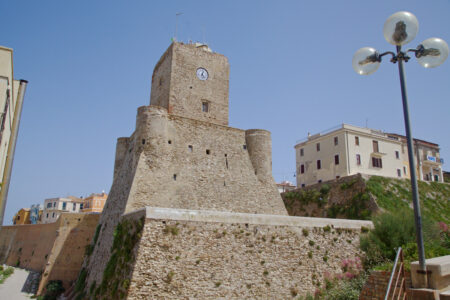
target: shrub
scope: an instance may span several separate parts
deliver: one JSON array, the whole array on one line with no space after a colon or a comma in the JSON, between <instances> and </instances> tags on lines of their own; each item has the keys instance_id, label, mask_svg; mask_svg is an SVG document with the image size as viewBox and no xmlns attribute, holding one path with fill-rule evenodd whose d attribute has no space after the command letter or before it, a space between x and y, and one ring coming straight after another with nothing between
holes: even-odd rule
<instances>
[{"instance_id":1,"label":"shrub","mask_svg":"<svg viewBox=\"0 0 450 300\"><path fill-rule=\"evenodd\" d=\"M302 232L303 236L307 237L309 234L309 233L308 229L304 228L303 227Z\"/></svg>"},{"instance_id":2,"label":"shrub","mask_svg":"<svg viewBox=\"0 0 450 300\"><path fill-rule=\"evenodd\" d=\"M320 189L320 193L323 195L327 195L331 188L330 187L328 184L323 184L321 188Z\"/></svg>"},{"instance_id":3,"label":"shrub","mask_svg":"<svg viewBox=\"0 0 450 300\"><path fill-rule=\"evenodd\" d=\"M53 280L49 282L46 287L46 292L43 298L45 300L55 300L59 297L58 296L62 294L65 290L63 287L62 282L61 280Z\"/></svg>"},{"instance_id":4,"label":"shrub","mask_svg":"<svg viewBox=\"0 0 450 300\"><path fill-rule=\"evenodd\" d=\"M367 275L365 273L361 273L359 276L349 279L345 279L326 282L325 289L320 291L320 299L329 300L358 300L361 291L367 279Z\"/></svg>"},{"instance_id":5,"label":"shrub","mask_svg":"<svg viewBox=\"0 0 450 300\"><path fill-rule=\"evenodd\" d=\"M406 261L417 260L416 233L415 235L414 213L409 209L402 209L395 213L385 213L373 218L374 228L366 234L362 234L360 238L360 247L366 254L364 265L368 268L394 260L396 253L396 249L400 247L404 248L404 257ZM427 218L422 218L425 251L427 258L446 255L450 254L450 248L447 246L443 237L443 232L439 230L438 225L431 223Z\"/></svg>"}]
</instances>

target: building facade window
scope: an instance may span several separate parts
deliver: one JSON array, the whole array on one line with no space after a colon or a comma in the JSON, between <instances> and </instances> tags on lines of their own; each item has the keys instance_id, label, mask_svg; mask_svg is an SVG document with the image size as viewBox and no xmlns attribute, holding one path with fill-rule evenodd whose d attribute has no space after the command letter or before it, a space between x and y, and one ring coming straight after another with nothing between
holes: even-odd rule
<instances>
[{"instance_id":1,"label":"building facade window","mask_svg":"<svg viewBox=\"0 0 450 300\"><path fill-rule=\"evenodd\" d=\"M334 144L335 146L338 145L338 137L334 137Z\"/></svg>"},{"instance_id":2,"label":"building facade window","mask_svg":"<svg viewBox=\"0 0 450 300\"><path fill-rule=\"evenodd\" d=\"M400 158L399 153L399 151L395 151L395 155L396 159L399 159Z\"/></svg>"},{"instance_id":3,"label":"building facade window","mask_svg":"<svg viewBox=\"0 0 450 300\"><path fill-rule=\"evenodd\" d=\"M361 165L361 159L360 154L356 154L356 161L357 165Z\"/></svg>"},{"instance_id":4,"label":"building facade window","mask_svg":"<svg viewBox=\"0 0 450 300\"><path fill-rule=\"evenodd\" d=\"M46 215L46 218L50 217L49 216L48 212Z\"/></svg>"},{"instance_id":5,"label":"building facade window","mask_svg":"<svg viewBox=\"0 0 450 300\"><path fill-rule=\"evenodd\" d=\"M76 203L73 203L73 205L72 210L75 211L76 209Z\"/></svg>"},{"instance_id":6,"label":"building facade window","mask_svg":"<svg viewBox=\"0 0 450 300\"><path fill-rule=\"evenodd\" d=\"M303 174L304 174L305 170L305 167L303 163L300 168L300 173Z\"/></svg>"},{"instance_id":7,"label":"building facade window","mask_svg":"<svg viewBox=\"0 0 450 300\"><path fill-rule=\"evenodd\" d=\"M301 148L300 151L300 156L304 156L304 148Z\"/></svg>"},{"instance_id":8,"label":"building facade window","mask_svg":"<svg viewBox=\"0 0 450 300\"><path fill-rule=\"evenodd\" d=\"M335 155L334 157L335 165L339 165L339 155Z\"/></svg>"},{"instance_id":9,"label":"building facade window","mask_svg":"<svg viewBox=\"0 0 450 300\"><path fill-rule=\"evenodd\" d=\"M321 169L321 160L317 160L317 169Z\"/></svg>"},{"instance_id":10,"label":"building facade window","mask_svg":"<svg viewBox=\"0 0 450 300\"><path fill-rule=\"evenodd\" d=\"M403 170L405 176L407 173L406 167L404 165Z\"/></svg>"},{"instance_id":11,"label":"building facade window","mask_svg":"<svg viewBox=\"0 0 450 300\"><path fill-rule=\"evenodd\" d=\"M373 152L377 153L379 152L379 148L378 141L373 141Z\"/></svg>"},{"instance_id":12,"label":"building facade window","mask_svg":"<svg viewBox=\"0 0 450 300\"><path fill-rule=\"evenodd\" d=\"M355 136L355 145L359 146L359 137L357 136Z\"/></svg>"},{"instance_id":13,"label":"building facade window","mask_svg":"<svg viewBox=\"0 0 450 300\"><path fill-rule=\"evenodd\" d=\"M56 202L54 202L53 205L53 207L56 207Z\"/></svg>"},{"instance_id":14,"label":"building facade window","mask_svg":"<svg viewBox=\"0 0 450 300\"><path fill-rule=\"evenodd\" d=\"M80 204L80 210L84 209L83 208L83 204Z\"/></svg>"},{"instance_id":15,"label":"building facade window","mask_svg":"<svg viewBox=\"0 0 450 300\"><path fill-rule=\"evenodd\" d=\"M317 143L316 146L316 150L319 151L320 151L320 143Z\"/></svg>"},{"instance_id":16,"label":"building facade window","mask_svg":"<svg viewBox=\"0 0 450 300\"><path fill-rule=\"evenodd\" d=\"M382 160L381 158L373 157L372 158L372 166L376 168L382 168Z\"/></svg>"},{"instance_id":17,"label":"building facade window","mask_svg":"<svg viewBox=\"0 0 450 300\"><path fill-rule=\"evenodd\" d=\"M55 213L53 211L52 216L53 219L55 217Z\"/></svg>"},{"instance_id":18,"label":"building facade window","mask_svg":"<svg viewBox=\"0 0 450 300\"><path fill-rule=\"evenodd\" d=\"M64 202L63 201L62 210L66 210L67 204L68 203Z\"/></svg>"},{"instance_id":19,"label":"building facade window","mask_svg":"<svg viewBox=\"0 0 450 300\"><path fill-rule=\"evenodd\" d=\"M401 170L399 169L397 169L397 176L400 177L401 177Z\"/></svg>"},{"instance_id":20,"label":"building facade window","mask_svg":"<svg viewBox=\"0 0 450 300\"><path fill-rule=\"evenodd\" d=\"M47 208L51 208L52 207L52 203L48 202L50 203L47 203Z\"/></svg>"}]
</instances>

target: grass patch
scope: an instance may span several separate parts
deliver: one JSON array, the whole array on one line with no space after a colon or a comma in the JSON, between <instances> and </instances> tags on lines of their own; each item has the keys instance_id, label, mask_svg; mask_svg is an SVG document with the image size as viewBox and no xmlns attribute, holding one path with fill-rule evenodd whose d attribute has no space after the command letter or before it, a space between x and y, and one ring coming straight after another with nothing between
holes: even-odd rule
<instances>
[{"instance_id":1,"label":"grass patch","mask_svg":"<svg viewBox=\"0 0 450 300\"><path fill-rule=\"evenodd\" d=\"M14 268L10 267L7 267L5 270L2 265L1 267L0 274L0 284L1 284L10 276L14 273Z\"/></svg>"}]
</instances>

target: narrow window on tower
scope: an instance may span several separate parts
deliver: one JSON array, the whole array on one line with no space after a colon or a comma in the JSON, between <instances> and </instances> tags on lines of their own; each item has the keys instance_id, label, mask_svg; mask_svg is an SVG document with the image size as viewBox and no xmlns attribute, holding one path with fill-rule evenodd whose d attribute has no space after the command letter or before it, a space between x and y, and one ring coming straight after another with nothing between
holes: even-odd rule
<instances>
[{"instance_id":1,"label":"narrow window on tower","mask_svg":"<svg viewBox=\"0 0 450 300\"><path fill-rule=\"evenodd\" d=\"M321 160L317 160L317 168L318 170L321 169Z\"/></svg>"},{"instance_id":2,"label":"narrow window on tower","mask_svg":"<svg viewBox=\"0 0 450 300\"><path fill-rule=\"evenodd\" d=\"M202 104L202 111L205 112L209 112L209 103L205 101L203 101Z\"/></svg>"},{"instance_id":3,"label":"narrow window on tower","mask_svg":"<svg viewBox=\"0 0 450 300\"><path fill-rule=\"evenodd\" d=\"M357 136L355 136L355 145L359 146L359 137Z\"/></svg>"},{"instance_id":4,"label":"narrow window on tower","mask_svg":"<svg viewBox=\"0 0 450 300\"><path fill-rule=\"evenodd\" d=\"M361 159L360 154L356 154L356 161L357 165L361 165Z\"/></svg>"},{"instance_id":5,"label":"narrow window on tower","mask_svg":"<svg viewBox=\"0 0 450 300\"><path fill-rule=\"evenodd\" d=\"M335 161L335 165L339 165L339 155L335 155L334 159Z\"/></svg>"},{"instance_id":6,"label":"narrow window on tower","mask_svg":"<svg viewBox=\"0 0 450 300\"><path fill-rule=\"evenodd\" d=\"M304 164L302 164L300 170L301 172L299 173L304 174L305 170L305 168Z\"/></svg>"},{"instance_id":7,"label":"narrow window on tower","mask_svg":"<svg viewBox=\"0 0 450 300\"><path fill-rule=\"evenodd\" d=\"M316 150L319 151L320 151L320 143L317 143L316 146Z\"/></svg>"},{"instance_id":8,"label":"narrow window on tower","mask_svg":"<svg viewBox=\"0 0 450 300\"><path fill-rule=\"evenodd\" d=\"M338 137L334 137L334 145L338 145Z\"/></svg>"},{"instance_id":9,"label":"narrow window on tower","mask_svg":"<svg viewBox=\"0 0 450 300\"><path fill-rule=\"evenodd\" d=\"M300 156L304 156L304 148L301 148L300 151Z\"/></svg>"}]
</instances>

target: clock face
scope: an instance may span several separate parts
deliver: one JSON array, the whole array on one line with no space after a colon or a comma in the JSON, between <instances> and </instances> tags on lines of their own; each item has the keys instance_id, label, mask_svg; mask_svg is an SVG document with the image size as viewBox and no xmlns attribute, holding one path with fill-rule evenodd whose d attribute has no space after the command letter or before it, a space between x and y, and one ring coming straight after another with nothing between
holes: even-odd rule
<instances>
[{"instance_id":1,"label":"clock face","mask_svg":"<svg viewBox=\"0 0 450 300\"><path fill-rule=\"evenodd\" d=\"M207 80L208 78L208 73L206 69L202 68L198 68L196 72L197 76L200 80Z\"/></svg>"}]
</instances>

